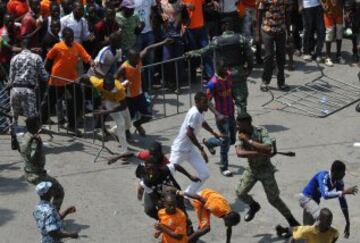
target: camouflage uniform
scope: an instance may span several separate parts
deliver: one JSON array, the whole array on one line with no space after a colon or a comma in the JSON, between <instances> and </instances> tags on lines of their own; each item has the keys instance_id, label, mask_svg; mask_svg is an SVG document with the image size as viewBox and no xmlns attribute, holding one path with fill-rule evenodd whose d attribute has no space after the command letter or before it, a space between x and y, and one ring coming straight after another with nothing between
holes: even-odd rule
<instances>
[{"instance_id":1,"label":"camouflage uniform","mask_svg":"<svg viewBox=\"0 0 360 243\"><path fill-rule=\"evenodd\" d=\"M16 119L20 115L27 117L33 117L38 115L36 100L35 88L38 87L39 80L43 81L47 81L48 77L48 73L46 71L41 57L37 54L33 53L29 50L23 49L20 53L16 55L11 59L9 73L9 78L12 88L10 94L10 103L13 115Z\"/></svg>"},{"instance_id":2,"label":"camouflage uniform","mask_svg":"<svg viewBox=\"0 0 360 243\"><path fill-rule=\"evenodd\" d=\"M198 50L188 52L186 55L191 57L194 56L198 56L206 54L211 51L215 50L216 56L221 54L220 58L227 59L231 59L236 60L230 62L237 62L237 65L231 66L229 70L231 74L233 85L233 96L238 114L246 112L247 101L248 93L247 81L247 76L251 71L253 67L253 53L249 41L245 37L235 33L231 31L226 31L219 37L215 37L208 46ZM220 39L224 40L229 39L239 35L238 42L241 48L235 48L237 45L237 43L232 43L227 46L220 43ZM241 52L239 55L235 49L237 49ZM232 58L237 56L238 60Z\"/></svg>"},{"instance_id":3,"label":"camouflage uniform","mask_svg":"<svg viewBox=\"0 0 360 243\"><path fill-rule=\"evenodd\" d=\"M25 133L20 145L20 153L24 160L25 164L24 169L25 173L25 177L28 182L35 185L43 181L49 181L53 184L52 188L54 191L53 205L59 210L63 201L64 197L64 192L63 188L58 181L54 178L48 175L44 168L46 159L45 160L45 155L43 150L41 138L28 132Z\"/></svg>"},{"instance_id":4,"label":"camouflage uniform","mask_svg":"<svg viewBox=\"0 0 360 243\"><path fill-rule=\"evenodd\" d=\"M254 199L248 194L258 180L261 182L263 186L268 200L271 205L277 209L287 219L292 217L291 212L282 200L279 195L280 194L279 190L274 174L276 171L275 167L272 164L269 156L259 155L258 157L253 159L249 159L249 167L245 169L245 170L236 189L236 193L239 198L244 202L249 205L256 203ZM254 127L254 129L250 139L256 142L263 143L263 144L272 145L272 141L271 140L266 129L261 127ZM240 146L247 150L251 150L246 143L245 145L240 139L234 146Z\"/></svg>"}]
</instances>

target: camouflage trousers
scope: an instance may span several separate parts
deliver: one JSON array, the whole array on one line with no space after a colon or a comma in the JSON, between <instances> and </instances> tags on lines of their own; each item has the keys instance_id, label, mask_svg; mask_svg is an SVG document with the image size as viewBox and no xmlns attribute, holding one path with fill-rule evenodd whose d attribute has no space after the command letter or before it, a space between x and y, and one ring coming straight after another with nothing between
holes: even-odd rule
<instances>
[{"instance_id":1,"label":"camouflage trousers","mask_svg":"<svg viewBox=\"0 0 360 243\"><path fill-rule=\"evenodd\" d=\"M268 200L270 204L274 207L286 218L293 217L290 211L286 205L280 197L279 189L274 175L275 171L273 167L266 167L259 171L252 171L249 167L245 170L241 178L239 183L236 188L236 193L239 198L240 199L247 204L250 205L256 201L248 194L258 180L261 182L265 191Z\"/></svg>"},{"instance_id":2,"label":"camouflage trousers","mask_svg":"<svg viewBox=\"0 0 360 243\"><path fill-rule=\"evenodd\" d=\"M29 117L33 117L38 115L36 100L36 95L34 91L34 90L27 88L12 88L10 92L10 104L12 113L15 118L19 117L18 116L22 115L28 118Z\"/></svg>"},{"instance_id":3,"label":"camouflage trousers","mask_svg":"<svg viewBox=\"0 0 360 243\"><path fill-rule=\"evenodd\" d=\"M247 105L248 91L247 80L246 76L243 75L244 71L240 68L233 68L231 71L232 75L233 85L233 96L236 108L238 114L245 112L246 112Z\"/></svg>"},{"instance_id":4,"label":"camouflage trousers","mask_svg":"<svg viewBox=\"0 0 360 243\"><path fill-rule=\"evenodd\" d=\"M44 181L49 181L52 183L53 197L52 203L58 211L59 211L63 202L64 196L64 190L60 183L53 177L49 176L48 174L42 175L37 174L35 173L31 173L25 172L25 179L30 183L34 185L36 185L41 182Z\"/></svg>"}]
</instances>

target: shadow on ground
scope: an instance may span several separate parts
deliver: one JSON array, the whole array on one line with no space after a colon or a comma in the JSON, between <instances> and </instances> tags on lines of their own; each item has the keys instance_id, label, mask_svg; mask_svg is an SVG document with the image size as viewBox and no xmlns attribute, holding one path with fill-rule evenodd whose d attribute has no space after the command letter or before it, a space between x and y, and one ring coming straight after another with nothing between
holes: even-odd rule
<instances>
[{"instance_id":1,"label":"shadow on ground","mask_svg":"<svg viewBox=\"0 0 360 243\"><path fill-rule=\"evenodd\" d=\"M0 194L12 194L18 192L26 191L29 185L23 176L22 176L18 178L10 178L0 177Z\"/></svg>"},{"instance_id":2,"label":"shadow on ground","mask_svg":"<svg viewBox=\"0 0 360 243\"><path fill-rule=\"evenodd\" d=\"M2 208L0 208L0 226L2 226L8 222L9 221L13 219L14 217L15 212L11 210Z\"/></svg>"},{"instance_id":3,"label":"shadow on ground","mask_svg":"<svg viewBox=\"0 0 360 243\"><path fill-rule=\"evenodd\" d=\"M281 237L274 237L270 234L259 234L252 236L255 238L260 238L258 242L259 243L267 243L278 242L289 243L290 241L289 239L285 239Z\"/></svg>"}]
</instances>

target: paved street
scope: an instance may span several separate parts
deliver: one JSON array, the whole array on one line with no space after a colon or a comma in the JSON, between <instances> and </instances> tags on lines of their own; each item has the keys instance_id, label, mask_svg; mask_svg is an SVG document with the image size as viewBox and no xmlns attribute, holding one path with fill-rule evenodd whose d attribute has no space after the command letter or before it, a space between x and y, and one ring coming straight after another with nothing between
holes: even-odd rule
<instances>
[{"instance_id":1,"label":"paved street","mask_svg":"<svg viewBox=\"0 0 360 243\"><path fill-rule=\"evenodd\" d=\"M145 243L158 242L152 238L154 221L144 214L142 203L136 200L136 179L134 173L138 161L132 159L129 165L122 165L120 161L108 166L104 159L110 155L104 151L96 164L92 162L99 148L100 142L93 144L91 139L74 139L68 136L55 136L51 142L45 134L42 139L48 143L46 168L49 174L55 176L65 188L65 199L63 207L75 205L78 211L65 220L66 229L81 230L79 240L66 240L66 242L94 242L101 243L124 242ZM360 114L355 111L354 104L326 118L314 118L276 110L266 109L261 106L270 99L270 95L259 91L261 70L255 69L249 81L249 112L253 117L254 124L266 127L269 131L271 136L276 138L278 151L296 151L296 157L291 158L278 155L272 159L278 170L276 176L281 192L281 196L298 220L302 220L302 211L297 201L297 195L316 172L323 169L327 170L335 159L344 160L348 168L345 180L346 185L360 184L360 148L354 148L353 143L360 140ZM40 236L32 216L33 209L38 200L34 187L26 182L23 176L23 163L17 151L10 151L9 136L0 135L0 243L31 243L40 241ZM233 242L252 243L287 242L274 235L274 227L280 223L285 225L285 219L269 205L260 183L250 192L262 207L253 221L249 223L243 221L233 229ZM234 190L248 161L236 157L234 148L230 148L230 169L236 174L231 178L226 178L221 175L218 168L219 152L210 158L209 164L211 175L205 186L217 190L225 195L235 210L243 217L248 207L237 200ZM146 139L138 143L138 148L145 148L153 139L162 142L167 153L184 117L184 113L157 120L145 125L148 135ZM297 62L297 69L291 72L286 71L288 85L299 85L310 81L320 74L314 62L306 65L302 62ZM341 237L339 242L358 243L360 238L360 210L359 197L348 196L351 219L351 235L349 241ZM346 64L324 69L326 75L348 82L356 83L359 69ZM212 217L212 228L210 233L202 238L203 242L225 242L225 228L222 220ZM333 225L342 233L345 222L337 200L323 201L322 205L330 208L334 215ZM176 113L176 96L165 96L168 103L167 114ZM180 96L181 105L180 111L186 111L190 99L185 94ZM175 175L184 189L190 182L180 174ZM211 125L215 127L214 116L210 112L206 116ZM105 144L116 152L117 144L112 141ZM163 105L155 103L155 110L161 110ZM183 163L184 167L192 171L188 163ZM208 133L201 131L201 137L207 137ZM190 211L194 224L196 224L194 213ZM275 96L280 95L279 91L273 90ZM350 50L348 40L345 52ZM271 84L276 88L276 78ZM347 52L346 59L350 58L351 53ZM141 139L135 134L136 140Z\"/></svg>"}]
</instances>

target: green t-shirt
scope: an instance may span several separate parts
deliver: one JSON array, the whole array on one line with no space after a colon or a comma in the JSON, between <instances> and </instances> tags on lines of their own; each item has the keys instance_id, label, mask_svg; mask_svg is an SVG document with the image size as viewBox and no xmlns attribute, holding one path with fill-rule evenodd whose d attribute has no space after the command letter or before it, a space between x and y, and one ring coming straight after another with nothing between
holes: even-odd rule
<instances>
[{"instance_id":1,"label":"green t-shirt","mask_svg":"<svg viewBox=\"0 0 360 243\"><path fill-rule=\"evenodd\" d=\"M129 50L131 48L135 45L136 39L136 37L135 30L140 23L140 21L139 17L135 14L127 18L123 16L122 12L121 11L116 14L116 21L120 27L122 32L121 48L125 51Z\"/></svg>"}]
</instances>

